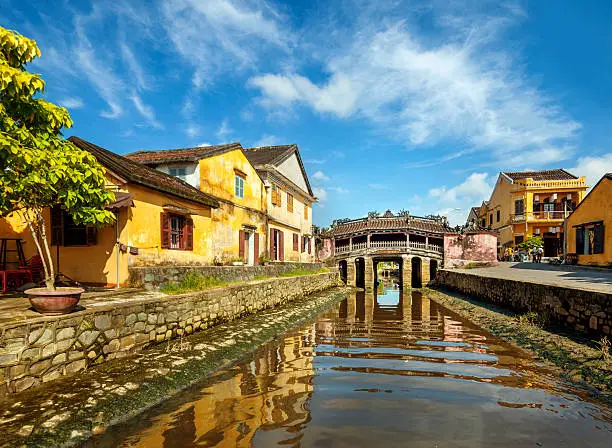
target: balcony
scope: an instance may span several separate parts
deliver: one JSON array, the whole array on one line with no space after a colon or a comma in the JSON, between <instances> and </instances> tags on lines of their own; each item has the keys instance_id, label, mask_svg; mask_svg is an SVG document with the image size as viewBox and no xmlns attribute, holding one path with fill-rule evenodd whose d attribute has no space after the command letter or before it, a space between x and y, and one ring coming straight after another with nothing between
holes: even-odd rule
<instances>
[{"instance_id":1,"label":"balcony","mask_svg":"<svg viewBox=\"0 0 612 448\"><path fill-rule=\"evenodd\" d=\"M572 212L568 210L569 211L545 211L531 212L520 214L515 214L510 216L510 222L514 224L515 223L532 222L541 222L562 221Z\"/></svg>"},{"instance_id":2,"label":"balcony","mask_svg":"<svg viewBox=\"0 0 612 448\"><path fill-rule=\"evenodd\" d=\"M443 247L439 245L429 243L414 241L410 241L407 245L407 241L371 241L368 246L368 242L356 243L352 244L352 251L357 251L367 249L375 249L379 250L381 249L402 251L410 249L426 250L439 253L443 253ZM335 252L337 255L350 253L351 249L349 245L335 247Z\"/></svg>"},{"instance_id":3,"label":"balcony","mask_svg":"<svg viewBox=\"0 0 612 448\"><path fill-rule=\"evenodd\" d=\"M586 181L584 177L578 179L564 180L535 181L532 179L523 179L515 181L513 191L532 190L550 190L559 189L564 190L579 189L583 189L587 187Z\"/></svg>"}]
</instances>

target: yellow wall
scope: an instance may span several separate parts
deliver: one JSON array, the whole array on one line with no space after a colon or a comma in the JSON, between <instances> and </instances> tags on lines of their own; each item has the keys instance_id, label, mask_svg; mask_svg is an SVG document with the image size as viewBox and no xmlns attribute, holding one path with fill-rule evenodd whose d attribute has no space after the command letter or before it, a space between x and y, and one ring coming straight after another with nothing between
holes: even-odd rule
<instances>
[{"instance_id":1,"label":"yellow wall","mask_svg":"<svg viewBox=\"0 0 612 448\"><path fill-rule=\"evenodd\" d=\"M573 226L596 221L604 221L604 252L601 254L585 255L578 255L578 264L590 265L609 266L612 262L612 207L609 202L612 197L612 180L604 178L589 194L575 211L567 218L567 253L576 253L576 230Z\"/></svg>"},{"instance_id":2,"label":"yellow wall","mask_svg":"<svg viewBox=\"0 0 612 448\"><path fill-rule=\"evenodd\" d=\"M149 189L129 184L120 189L133 195L134 207L128 209L122 208L119 214L119 241L124 245L138 248L139 254L120 253L118 262L115 247L115 224L98 230L97 245L77 247L59 247L59 271L69 277L79 282L88 284L113 285L117 284L117 265L119 265L119 284L126 284L128 280L128 265L175 264L208 264L212 262L211 243L211 208ZM164 211L163 206L169 204L189 210L194 223L194 251L188 251L161 249L160 214ZM32 236L25 225L17 215L11 215L5 219L0 219L0 237L11 237L18 236L24 240L25 256L29 258L37 252ZM45 213L48 237L50 238L50 219L48 209ZM51 246L52 257L57 268L57 246Z\"/></svg>"},{"instance_id":3,"label":"yellow wall","mask_svg":"<svg viewBox=\"0 0 612 448\"><path fill-rule=\"evenodd\" d=\"M221 208L212 211L212 256L227 260L239 257L239 232L246 226L254 226L259 239L259 255L267 251L266 192L262 181L258 174L246 158L241 150L235 150L200 160L200 190L221 199ZM236 170L245 174L244 199L235 196L235 178Z\"/></svg>"}]
</instances>

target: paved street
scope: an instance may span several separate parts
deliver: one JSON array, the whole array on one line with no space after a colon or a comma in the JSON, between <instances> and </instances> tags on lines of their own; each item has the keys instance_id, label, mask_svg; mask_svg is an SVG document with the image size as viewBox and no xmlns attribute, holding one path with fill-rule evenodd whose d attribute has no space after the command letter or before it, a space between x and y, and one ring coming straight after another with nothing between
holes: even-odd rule
<instances>
[{"instance_id":1,"label":"paved street","mask_svg":"<svg viewBox=\"0 0 612 448\"><path fill-rule=\"evenodd\" d=\"M612 293L612 270L606 271L585 269L573 266L555 266L543 263L538 264L530 263L525 263L503 262L499 266L482 268L468 269L470 270L461 269L461 273L465 273L489 277L502 278L527 282L587 290L601 292Z\"/></svg>"}]
</instances>

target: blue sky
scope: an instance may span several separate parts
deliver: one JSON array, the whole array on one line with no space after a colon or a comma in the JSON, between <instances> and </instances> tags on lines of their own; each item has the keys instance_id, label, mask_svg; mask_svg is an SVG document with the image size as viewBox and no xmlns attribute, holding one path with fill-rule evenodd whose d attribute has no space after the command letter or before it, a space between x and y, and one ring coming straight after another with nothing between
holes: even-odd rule
<instances>
[{"instance_id":1,"label":"blue sky","mask_svg":"<svg viewBox=\"0 0 612 448\"><path fill-rule=\"evenodd\" d=\"M499 170L565 168L586 176L592 186L605 171L612 171L610 112L612 108L612 1L542 1L525 2L475 1L323 1L281 2L258 0L77 1L0 1L0 24L37 40L43 56L29 68L42 74L47 83L46 97L69 108L76 125L66 135L74 134L119 153L240 141L245 146L297 143L320 201L313 212L315 223L326 226L334 218L364 216L369 210L406 209L415 215L446 213L454 224L464 219L470 207L488 198Z\"/></svg>"}]
</instances>

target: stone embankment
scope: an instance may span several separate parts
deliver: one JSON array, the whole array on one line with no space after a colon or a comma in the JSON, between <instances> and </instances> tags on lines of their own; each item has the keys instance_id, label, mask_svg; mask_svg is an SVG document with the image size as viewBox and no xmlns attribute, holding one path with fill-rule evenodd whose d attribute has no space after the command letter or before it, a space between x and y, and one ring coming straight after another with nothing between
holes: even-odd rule
<instances>
[{"instance_id":1,"label":"stone embankment","mask_svg":"<svg viewBox=\"0 0 612 448\"><path fill-rule=\"evenodd\" d=\"M191 334L199 330L282 304L300 297L337 286L339 281L337 271L319 274L257 281L179 295L111 304L56 317L42 317L32 321L11 323L0 328L0 395L19 392L40 384L81 371L91 366L128 355L154 344Z\"/></svg>"},{"instance_id":2,"label":"stone embankment","mask_svg":"<svg viewBox=\"0 0 612 448\"><path fill-rule=\"evenodd\" d=\"M209 277L221 282L232 283L253 281L258 278L267 277L276 277L292 271L299 270L317 272L323 268L323 263L274 262L263 266L156 266L130 267L130 277L129 282L131 286L149 289L157 289L166 284L179 282L189 273L194 272L204 277Z\"/></svg>"},{"instance_id":3,"label":"stone embankment","mask_svg":"<svg viewBox=\"0 0 612 448\"><path fill-rule=\"evenodd\" d=\"M566 287L548 285L502 278L486 277L472 274L468 271L462 272L451 270L439 270L437 278L437 283L452 290L457 291L469 297L497 304L520 312L527 311L535 312L545 317L552 322L556 322L581 332L585 332L597 337L611 334L612 323L612 294Z\"/></svg>"}]
</instances>

